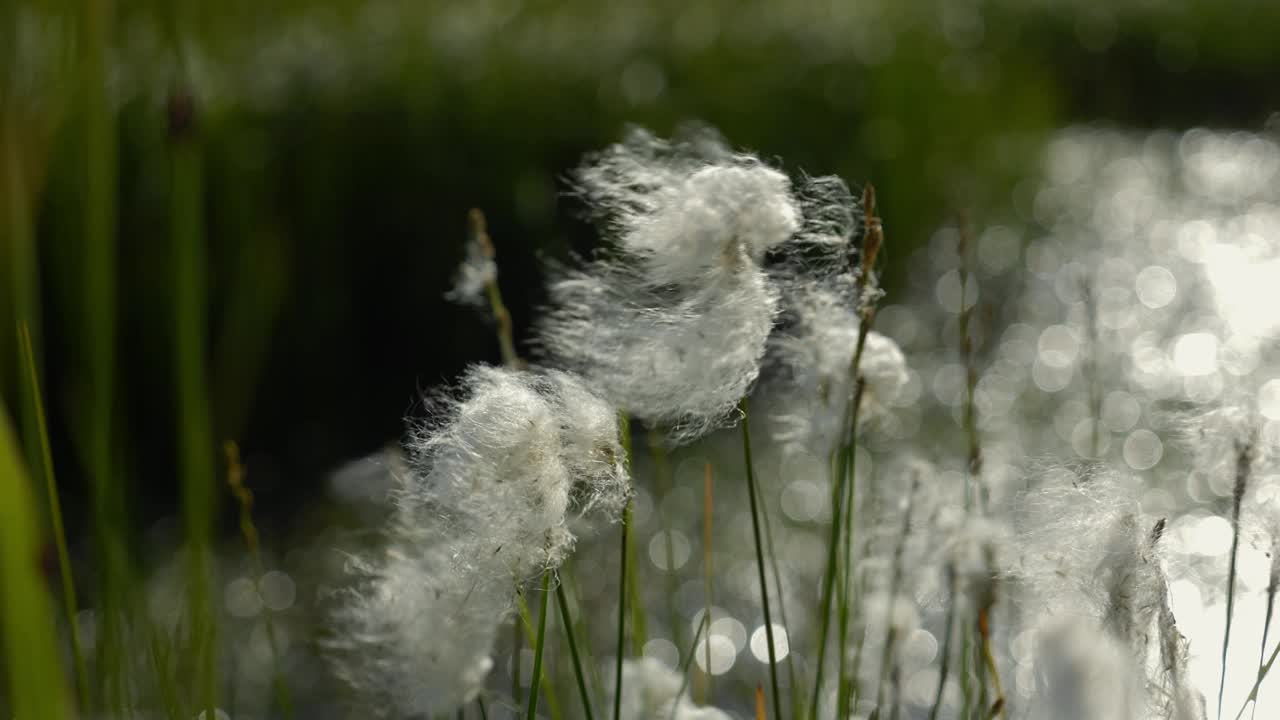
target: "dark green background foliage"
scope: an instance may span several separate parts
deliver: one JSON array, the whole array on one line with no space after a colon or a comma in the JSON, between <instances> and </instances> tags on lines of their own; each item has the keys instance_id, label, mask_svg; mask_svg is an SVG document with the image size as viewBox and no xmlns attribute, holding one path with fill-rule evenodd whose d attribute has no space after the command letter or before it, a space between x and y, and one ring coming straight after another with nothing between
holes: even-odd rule
<instances>
[{"instance_id":1,"label":"dark green background foliage","mask_svg":"<svg viewBox=\"0 0 1280 720\"><path fill-rule=\"evenodd\" d=\"M876 183L889 237L883 255L889 292L911 274L910 254L938 225L964 213L979 223L1010 218L1031 202L1017 183L1035 170L1046 133L1070 123L1101 121L1137 127L1262 126L1280 103L1280 4L1265 2L924 2L818 3L552 2L362 3L218 2L200 8L162 3L116 7L108 36L119 54L111 83L118 99L118 315L114 458L143 519L173 511L177 498L172 356L173 280L168 192L174 146L192 141L202 157L204 227L207 245L208 374L215 440L239 440L259 496L260 523L286 523L292 507L319 493L324 472L399 437L419 391L455 376L467 362L498 357L491 330L479 314L442 298L461 255L469 207L486 211L517 333L528 327L542 296L547 261L590 251L597 239L565 182L582 155L619 139L628 123L666 134L689 120L715 126L733 145L785 160L786 170ZM84 513L83 412L84 146L74 79L40 74L63 49L20 43L26 9L6 19L11 140L34 182L43 368L57 458L73 520ZM74 47L77 20L45 7L63 42ZM4 334L5 393L17 393L12 336ZM30 142L28 117L49 111L47 143Z\"/></svg>"}]
</instances>

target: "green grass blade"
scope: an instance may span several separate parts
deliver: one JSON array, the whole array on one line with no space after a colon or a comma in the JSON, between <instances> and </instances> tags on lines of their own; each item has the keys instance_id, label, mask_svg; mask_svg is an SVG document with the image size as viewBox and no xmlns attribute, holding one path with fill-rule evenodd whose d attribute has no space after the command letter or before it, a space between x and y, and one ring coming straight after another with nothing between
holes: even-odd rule
<instances>
[{"instance_id":1,"label":"green grass blade","mask_svg":"<svg viewBox=\"0 0 1280 720\"><path fill-rule=\"evenodd\" d=\"M620 720L621 700L623 689L623 662L625 654L627 605L628 589L628 564L631 529L631 505L629 501L623 512L621 528L619 563L618 608L616 642L615 677L615 688L613 714L613 720ZM632 466L632 448L629 418L624 414L619 414L619 430L625 456L626 470L630 473Z\"/></svg>"},{"instance_id":2,"label":"green grass blade","mask_svg":"<svg viewBox=\"0 0 1280 720\"><path fill-rule=\"evenodd\" d=\"M759 583L768 649L770 681L775 718L783 718L781 700L777 672L776 650L770 609L768 583L760 525L760 512L758 506L758 492L752 458L750 437L749 408L749 401L744 397L740 402L743 449L748 488Z\"/></svg>"},{"instance_id":3,"label":"green grass blade","mask_svg":"<svg viewBox=\"0 0 1280 720\"><path fill-rule=\"evenodd\" d=\"M675 720L675 714L681 699L688 688L689 680L689 671L695 656L697 644L704 630L710 625L710 612L704 614L699 623L689 647L689 651L686 655L681 667L682 684L679 690L671 702L671 708L669 720Z\"/></svg>"},{"instance_id":4,"label":"green grass blade","mask_svg":"<svg viewBox=\"0 0 1280 720\"><path fill-rule=\"evenodd\" d=\"M516 628L523 633L524 641L528 643L531 648L536 645L537 634L528 605L522 592L518 592L516 597L517 611L520 618ZM542 695L545 699L549 714L553 720L558 720L561 716L560 706L553 682L550 678L544 675L538 686ZM520 684L518 675L515 684Z\"/></svg>"},{"instance_id":5,"label":"green grass blade","mask_svg":"<svg viewBox=\"0 0 1280 720\"><path fill-rule=\"evenodd\" d=\"M549 584L552 571L548 570L543 573L541 585L542 597L534 649L534 662L531 679L529 696L526 716L528 720L535 720L537 711L539 696L539 688L542 678L543 655L547 620L547 607L550 603Z\"/></svg>"},{"instance_id":6,"label":"green grass blade","mask_svg":"<svg viewBox=\"0 0 1280 720\"><path fill-rule=\"evenodd\" d=\"M58 720L71 716L57 645L55 625L39 563L40 551L38 516L28 478L21 461L21 454L6 411L0 410L0 586L5 587L4 600L0 605L0 634L4 638L5 671L13 717Z\"/></svg>"},{"instance_id":7,"label":"green grass blade","mask_svg":"<svg viewBox=\"0 0 1280 720\"><path fill-rule=\"evenodd\" d=\"M1233 619L1235 590L1239 544L1241 533L1240 521L1242 503L1252 468L1253 450L1252 440L1237 442L1236 453L1236 469L1233 493L1232 540L1227 578L1226 601L1226 616L1223 636L1220 681L1217 703L1217 717L1221 717L1227 670L1228 651Z\"/></svg>"},{"instance_id":8,"label":"green grass blade","mask_svg":"<svg viewBox=\"0 0 1280 720\"><path fill-rule=\"evenodd\" d=\"M195 660L192 688L197 695L197 707L214 717L218 684L216 615L212 597L212 536L217 498L206 366L206 272L202 204L202 157L189 128L171 127L170 223L173 252L174 376L180 471L183 491L183 513L189 557L188 606L193 647L188 648ZM181 95L172 102L184 102Z\"/></svg>"},{"instance_id":9,"label":"green grass blade","mask_svg":"<svg viewBox=\"0 0 1280 720\"><path fill-rule=\"evenodd\" d=\"M19 339L26 368L27 383L30 395L30 404L35 414L35 428L37 432L52 530L57 553L64 606L71 644L80 707L87 709L89 705L88 678L76 615L77 598L63 521L60 497L56 481L31 336L28 327L24 324L19 329Z\"/></svg>"},{"instance_id":10,"label":"green grass blade","mask_svg":"<svg viewBox=\"0 0 1280 720\"><path fill-rule=\"evenodd\" d=\"M557 603L560 613L561 621L569 647L576 681L583 707L584 717L588 720L593 720L594 716L587 681L579 653L574 631L567 597L562 582L556 582Z\"/></svg>"}]
</instances>

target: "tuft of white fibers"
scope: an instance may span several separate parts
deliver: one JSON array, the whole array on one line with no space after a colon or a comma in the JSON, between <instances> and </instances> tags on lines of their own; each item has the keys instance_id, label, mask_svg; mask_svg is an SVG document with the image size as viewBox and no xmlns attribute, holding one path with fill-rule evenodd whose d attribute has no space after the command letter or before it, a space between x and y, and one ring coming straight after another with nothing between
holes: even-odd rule
<instances>
[{"instance_id":1,"label":"tuft of white fibers","mask_svg":"<svg viewBox=\"0 0 1280 720\"><path fill-rule=\"evenodd\" d=\"M569 374L553 371L541 373L477 366L469 369L456 392L435 398L432 416L408 444L409 466L394 494L395 514L388 529L389 547L379 558L355 558L348 564L354 581L334 614L336 637L329 643L336 673L384 715L401 716L446 712L476 697L492 664L490 655L499 626L510 615L517 585L561 563L575 543L569 522L589 512L613 519L631 492L624 468L615 411Z\"/></svg>"},{"instance_id":2,"label":"tuft of white fibers","mask_svg":"<svg viewBox=\"0 0 1280 720\"><path fill-rule=\"evenodd\" d=\"M698 706L689 699L687 692L681 693L684 682L681 675L658 659L647 656L639 659L627 659L623 661L623 689L620 704L619 720L731 720L731 716L716 708L708 706Z\"/></svg>"},{"instance_id":3,"label":"tuft of white fibers","mask_svg":"<svg viewBox=\"0 0 1280 720\"><path fill-rule=\"evenodd\" d=\"M1017 543L1023 554L1014 575L1028 592L1035 612L1094 628L1127 652L1134 673L1143 678L1141 698L1150 712L1159 717L1194 717L1195 694L1186 677L1186 647L1168 604L1168 588L1162 561L1161 541L1166 521L1142 513L1131 489L1117 475L1089 466L1079 473L1062 470L1049 473L1043 485L1019 498Z\"/></svg>"},{"instance_id":4,"label":"tuft of white fibers","mask_svg":"<svg viewBox=\"0 0 1280 720\"><path fill-rule=\"evenodd\" d=\"M772 341L771 365L777 368L776 377L771 377L767 391L771 416L776 427L775 438L786 446L804 449L824 457L843 441L848 408L855 390L852 363L857 344L860 326L855 305L850 295L829 285L803 287L788 295L788 312L793 322L776 333ZM884 412L908 380L905 357L893 339L869 330L857 372L865 381L859 418L862 423Z\"/></svg>"},{"instance_id":5,"label":"tuft of white fibers","mask_svg":"<svg viewBox=\"0 0 1280 720\"><path fill-rule=\"evenodd\" d=\"M717 141L703 136L695 142L671 143L637 130L624 142L598 155L577 174L581 194L604 221L608 251L581 267L562 271L549 287L551 302L539 326L538 343L554 365L579 372L595 390L635 418L671 428L672 439L689 441L724 423L756 379L778 308L779 290L760 266L766 252L789 240L800 229L800 214L786 176L749 155L733 154Z\"/></svg>"},{"instance_id":6,"label":"tuft of white fibers","mask_svg":"<svg viewBox=\"0 0 1280 720\"><path fill-rule=\"evenodd\" d=\"M1028 715L1035 720L1131 720L1144 716L1143 688L1144 680L1125 645L1090 622L1059 617L1042 627L1035 636L1035 668L1036 688L1035 699L1028 705Z\"/></svg>"},{"instance_id":7,"label":"tuft of white fibers","mask_svg":"<svg viewBox=\"0 0 1280 720\"><path fill-rule=\"evenodd\" d=\"M453 288L444 296L450 300L464 305L483 306L487 301L486 290L490 283L497 282L498 268L495 260L492 246L486 235L477 232L466 244L466 253L463 261L456 269Z\"/></svg>"}]
</instances>

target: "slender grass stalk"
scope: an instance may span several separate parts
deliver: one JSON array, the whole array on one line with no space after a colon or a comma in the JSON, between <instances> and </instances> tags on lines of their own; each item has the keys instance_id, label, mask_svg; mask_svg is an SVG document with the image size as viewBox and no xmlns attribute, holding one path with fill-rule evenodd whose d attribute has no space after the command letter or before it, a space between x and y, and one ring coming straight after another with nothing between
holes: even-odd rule
<instances>
[{"instance_id":1,"label":"slender grass stalk","mask_svg":"<svg viewBox=\"0 0 1280 720\"><path fill-rule=\"evenodd\" d=\"M594 715L587 680L580 657L573 627L568 600L562 582L556 582L557 603L560 613L561 621L569 647L576 681L583 707L584 717L588 720L594 720Z\"/></svg>"},{"instance_id":2,"label":"slender grass stalk","mask_svg":"<svg viewBox=\"0 0 1280 720\"><path fill-rule=\"evenodd\" d=\"M627 554L626 577L626 591L629 597L628 604L631 615L631 651L633 656L638 658L643 656L643 648L647 640L647 621L644 604L641 597L637 571L639 564L637 560L636 547L633 528L628 530L627 537L627 542L625 550Z\"/></svg>"},{"instance_id":3,"label":"slender grass stalk","mask_svg":"<svg viewBox=\"0 0 1280 720\"><path fill-rule=\"evenodd\" d=\"M38 512L7 412L0 408L0 586L5 587L4 600L0 605L0 639L4 644L4 675L8 682L9 711L15 718L69 718L71 709L59 660L55 623L38 563L33 560L39 556Z\"/></svg>"},{"instance_id":4,"label":"slender grass stalk","mask_svg":"<svg viewBox=\"0 0 1280 720\"><path fill-rule=\"evenodd\" d=\"M791 626L788 621L783 587L772 534L769 508L767 504L762 504L761 520L763 525L767 560L769 564L776 593L779 617L783 627L788 634L788 644L790 640L789 634ZM793 659L794 653L788 652L785 659L788 676L788 680L793 702L792 712L794 717L801 717L801 705L803 701L803 693L794 691L798 686Z\"/></svg>"},{"instance_id":5,"label":"slender grass stalk","mask_svg":"<svg viewBox=\"0 0 1280 720\"><path fill-rule=\"evenodd\" d=\"M960 677L962 692L962 717L968 717L974 706L974 688L972 684L973 680L970 666L972 651L972 629L967 623L961 626L961 634L962 644L960 656L961 662Z\"/></svg>"},{"instance_id":6,"label":"slender grass stalk","mask_svg":"<svg viewBox=\"0 0 1280 720\"><path fill-rule=\"evenodd\" d=\"M995 694L995 698L990 707L989 717L996 717L1003 713L1006 700L991 644L991 638L989 622L990 608L985 608L979 612L978 621L978 629L981 640L980 649L987 674L991 680Z\"/></svg>"},{"instance_id":7,"label":"slender grass stalk","mask_svg":"<svg viewBox=\"0 0 1280 720\"><path fill-rule=\"evenodd\" d=\"M954 625L956 614L958 581L954 566L948 565L946 569L947 573L949 592L949 601L944 623L944 635L941 653L938 684L933 705L930 710L928 720L936 720L942 704L945 687L950 667L952 645L954 634Z\"/></svg>"},{"instance_id":8,"label":"slender grass stalk","mask_svg":"<svg viewBox=\"0 0 1280 720\"><path fill-rule=\"evenodd\" d=\"M516 597L518 616L517 627L521 629L525 641L532 648L537 644L537 630L533 622L532 615L523 592L518 592ZM548 711L553 720L558 720L561 716L560 706L554 684L549 676L543 675L537 686L545 698ZM534 685L531 679L531 692ZM550 593L544 593L544 598Z\"/></svg>"},{"instance_id":9,"label":"slender grass stalk","mask_svg":"<svg viewBox=\"0 0 1280 720\"><path fill-rule=\"evenodd\" d=\"M84 709L90 707L88 677L76 616L77 598L62 513L60 497L56 481L35 357L29 329L25 323L19 327L19 342L26 369L27 384L30 395L30 404L33 409L43 471L53 537L57 553L64 606L72 648L79 704Z\"/></svg>"},{"instance_id":10,"label":"slender grass stalk","mask_svg":"<svg viewBox=\"0 0 1280 720\"><path fill-rule=\"evenodd\" d=\"M10 284L13 315L17 326L25 328L28 348L19 350L32 356L27 365L38 368L41 355L41 326L39 264L31 219L32 197L23 165L24 159L16 119L11 112L0 111L0 160L4 166L0 171L0 192L9 203L0 212L7 221L7 227L0 228L0 240L8 249L8 273L5 279ZM20 436L24 444L27 467L33 476L47 475L40 446L41 424L31 394L20 396L17 403ZM25 374L18 372L19 385L25 380Z\"/></svg>"},{"instance_id":11,"label":"slender grass stalk","mask_svg":"<svg viewBox=\"0 0 1280 720\"><path fill-rule=\"evenodd\" d=\"M838 609L838 651L837 712L840 717L847 717L850 713L852 698L852 687L856 682L856 673L852 680L846 669L848 658L846 649L855 582L853 575L852 553L854 514L854 506L856 499L856 453L851 434L850 439L844 450L846 461L844 465L845 478L843 484L845 495L842 505L845 516L843 526L844 535L840 544L841 562L840 579L842 592L839 596ZM851 414L852 427L857 428L857 411L865 386L863 379L859 376L856 382L854 409Z\"/></svg>"},{"instance_id":12,"label":"slender grass stalk","mask_svg":"<svg viewBox=\"0 0 1280 720\"><path fill-rule=\"evenodd\" d=\"M600 665L593 660L593 655L590 644L585 642L578 648L584 659L584 667L587 671L591 689L597 699L606 695L599 671ZM569 584L569 574L561 573L561 584L566 586L565 594L572 597L574 606L580 608L584 605L579 589ZM591 634L586 630L585 619L585 614L579 613L576 619L575 633L576 637L589 638ZM574 562L575 558L572 557L567 561L571 566Z\"/></svg>"},{"instance_id":13,"label":"slender grass stalk","mask_svg":"<svg viewBox=\"0 0 1280 720\"><path fill-rule=\"evenodd\" d=\"M764 549L760 527L760 516L757 485L751 451L749 412L749 401L745 396L740 402L743 450L749 497L758 574L769 659L769 673L775 718L783 718L780 692L777 674L777 662L764 555Z\"/></svg>"},{"instance_id":14,"label":"slender grass stalk","mask_svg":"<svg viewBox=\"0 0 1280 720\"><path fill-rule=\"evenodd\" d=\"M80 3L78 61L79 111L83 144L84 174L83 178L82 317L85 401L84 428L85 463L90 481L93 530L99 555L99 585L102 625L97 651L97 674L103 689L103 706L123 717L130 703L120 661L126 656L124 618L130 576L128 556L124 546L124 495L117 486L113 455L115 387L117 216L116 194L117 158L114 112L107 97L108 49L112 32L114 9L110 0L84 0Z\"/></svg>"},{"instance_id":15,"label":"slender grass stalk","mask_svg":"<svg viewBox=\"0 0 1280 720\"><path fill-rule=\"evenodd\" d=\"M539 616L534 652L534 661L526 716L528 720L536 720L539 695L538 689L542 679L542 668L547 619L547 607L551 601L549 590L550 579L553 571L548 570L543 573L541 585L542 599Z\"/></svg>"},{"instance_id":16,"label":"slender grass stalk","mask_svg":"<svg viewBox=\"0 0 1280 720\"><path fill-rule=\"evenodd\" d=\"M864 214L865 236L863 240L861 271L858 277L859 333L856 346L850 362L850 377L855 379L855 386L846 410L842 444L837 452L836 467L832 491L833 510L831 532L828 545L828 555L821 596L819 646L812 699L809 711L812 720L817 718L824 669L834 582L843 560L848 565L848 549L852 544L852 505L856 494L851 486L854 478L855 438L864 383L859 370L867 336L874 319L875 305L863 301L874 288L873 268L883 240L883 229L876 212L874 187L868 183L864 188L862 202ZM840 628L839 699L847 689L844 679L844 646L847 636L849 594L846 590L840 597L839 614L845 618ZM847 584L849 575L846 571L844 577Z\"/></svg>"},{"instance_id":17,"label":"slender grass stalk","mask_svg":"<svg viewBox=\"0 0 1280 720\"><path fill-rule=\"evenodd\" d=\"M1246 491L1252 467L1254 438L1236 442L1236 466L1232 512L1232 540L1227 581L1226 616L1223 639L1220 681L1217 704L1217 716L1221 718L1226 675L1229 644L1233 617L1235 584L1240 536L1240 519L1242 502Z\"/></svg>"},{"instance_id":18,"label":"slender grass stalk","mask_svg":"<svg viewBox=\"0 0 1280 720\"><path fill-rule=\"evenodd\" d=\"M476 700L477 707L479 711L482 720L488 720L487 709L482 697L477 697Z\"/></svg>"},{"instance_id":19,"label":"slender grass stalk","mask_svg":"<svg viewBox=\"0 0 1280 720\"><path fill-rule=\"evenodd\" d=\"M1280 654L1280 644L1278 644L1262 668L1248 696L1235 717L1235 720L1240 720L1246 708L1248 708L1250 703L1254 703L1255 711L1258 694L1261 686L1271 668Z\"/></svg>"},{"instance_id":20,"label":"slender grass stalk","mask_svg":"<svg viewBox=\"0 0 1280 720\"><path fill-rule=\"evenodd\" d=\"M198 688L198 706L214 717L218 684L216 615L212 605L212 532L217 498L207 382L205 343L206 312L205 277L206 264L203 231L201 154L190 125L190 97L178 90L170 99L171 179L170 216L173 251L174 364L180 467L183 480L183 514L190 557L188 598L197 678L191 687Z\"/></svg>"},{"instance_id":21,"label":"slender grass stalk","mask_svg":"<svg viewBox=\"0 0 1280 720\"><path fill-rule=\"evenodd\" d=\"M763 688L760 684L757 684L754 695L755 703L755 716L756 720L767 720L767 715L765 695Z\"/></svg>"},{"instance_id":22,"label":"slender grass stalk","mask_svg":"<svg viewBox=\"0 0 1280 720\"><path fill-rule=\"evenodd\" d=\"M615 672L614 720L619 720L620 716L623 674L623 664L625 653L627 609L628 552L631 521L631 505L629 501L623 513L619 559L618 613L617 622Z\"/></svg>"},{"instance_id":23,"label":"slender grass stalk","mask_svg":"<svg viewBox=\"0 0 1280 720\"><path fill-rule=\"evenodd\" d=\"M713 466L708 462L704 464L703 547L703 571L705 608L704 618L709 624L713 603L713 499L714 479ZM711 698L713 690L713 677L710 671L711 660L710 636L708 632L705 644L705 666L707 670L705 674L704 703ZM692 645L696 646L696 640Z\"/></svg>"},{"instance_id":24,"label":"slender grass stalk","mask_svg":"<svg viewBox=\"0 0 1280 720\"><path fill-rule=\"evenodd\" d=\"M485 291L496 326L496 333L503 362L508 368L519 369L524 367L524 361L516 354L513 332L513 322L502 297L496 277L485 284ZM486 258L493 260L496 256L496 252L487 230L487 223L483 212L478 209L472 209L469 214L469 229L474 243L479 247Z\"/></svg>"},{"instance_id":25,"label":"slender grass stalk","mask_svg":"<svg viewBox=\"0 0 1280 720\"><path fill-rule=\"evenodd\" d=\"M822 688L833 591L835 587L834 581L839 567L838 562L840 543L840 529L844 517L843 506L845 493L843 493L845 453L837 452L837 468L832 478L832 518L827 547L828 555L822 585L819 616L820 628L818 636L818 651L815 667L814 685L809 706L809 720L817 720Z\"/></svg>"},{"instance_id":26,"label":"slender grass stalk","mask_svg":"<svg viewBox=\"0 0 1280 720\"><path fill-rule=\"evenodd\" d=\"M1260 674L1265 664L1267 643L1269 634L1269 628L1272 621L1277 590L1280 589L1280 576L1273 572L1267 588L1267 603L1260 647L1259 672ZM1251 713L1251 718L1256 716L1256 702Z\"/></svg>"},{"instance_id":27,"label":"slender grass stalk","mask_svg":"<svg viewBox=\"0 0 1280 720\"><path fill-rule=\"evenodd\" d=\"M685 656L681 666L682 683L680 688L672 701L669 720L675 720L675 713L681 699L688 688L690 667L694 659L697 644L705 629L709 626L710 620L709 614L704 614L698 625L693 638L689 646L689 651Z\"/></svg>"},{"instance_id":28,"label":"slender grass stalk","mask_svg":"<svg viewBox=\"0 0 1280 720\"><path fill-rule=\"evenodd\" d=\"M254 495L244 483L244 471L237 444L228 440L224 445L224 453L227 470L227 481L239 507L239 523L253 568L255 591L261 596L265 568L261 559L259 535L252 518ZM263 615L265 628L272 659L273 674L272 682L277 704L285 718L293 718L294 714L291 696L280 662L280 655L273 617L274 612L264 604Z\"/></svg>"},{"instance_id":29,"label":"slender grass stalk","mask_svg":"<svg viewBox=\"0 0 1280 720\"><path fill-rule=\"evenodd\" d=\"M628 561L630 556L632 511L632 505L629 500L623 512L620 542L618 600L615 671L615 690L613 714L614 720L619 720L623 687L623 660L625 653L627 604L628 593ZM629 474L632 467L632 448L629 417L624 414L619 414L619 430L625 457L626 468Z\"/></svg>"}]
</instances>

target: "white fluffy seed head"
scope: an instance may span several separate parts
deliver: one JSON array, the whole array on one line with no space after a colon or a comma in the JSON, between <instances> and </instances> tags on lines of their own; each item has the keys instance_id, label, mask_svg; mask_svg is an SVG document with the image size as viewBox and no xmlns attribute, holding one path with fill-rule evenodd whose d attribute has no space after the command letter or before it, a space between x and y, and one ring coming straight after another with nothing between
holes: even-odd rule
<instances>
[{"instance_id":1,"label":"white fluffy seed head","mask_svg":"<svg viewBox=\"0 0 1280 720\"><path fill-rule=\"evenodd\" d=\"M845 429L846 413L855 388L852 364L859 336L859 320L849 295L829 285L803 287L787 296L790 325L774 335L771 356L775 374L766 393L777 428L775 434L778 440L793 447L801 447L824 456L840 443ZM893 340L874 331L868 331L857 373L865 380L859 421L872 420L887 408L908 379L904 355Z\"/></svg>"},{"instance_id":2,"label":"white fluffy seed head","mask_svg":"<svg viewBox=\"0 0 1280 720\"><path fill-rule=\"evenodd\" d=\"M431 404L433 415L408 446L410 464L394 497L395 515L388 530L390 548L378 557L350 562L352 582L334 613L335 639L329 643L335 670L371 706L387 716L445 713L476 696L492 663L490 655L498 627L511 612L516 585L560 564L575 542L568 522L589 513L614 518L631 492L621 458L615 411L571 376L561 372L536 373L481 366L470 369L456 392L438 396Z\"/></svg>"},{"instance_id":3,"label":"white fluffy seed head","mask_svg":"<svg viewBox=\"0 0 1280 720\"><path fill-rule=\"evenodd\" d=\"M478 241L474 240L467 243L465 258L456 270L453 288L446 294L446 298L461 304L480 306L486 302L486 289L489 284L496 281L498 273L497 265L490 252Z\"/></svg>"},{"instance_id":4,"label":"white fluffy seed head","mask_svg":"<svg viewBox=\"0 0 1280 720\"><path fill-rule=\"evenodd\" d=\"M1142 688L1145 680L1127 647L1115 638L1103 632L1091 622L1062 618L1050 622L1036 634L1036 700L1030 704L1031 716L1037 720L1128 720L1143 716Z\"/></svg>"},{"instance_id":5,"label":"white fluffy seed head","mask_svg":"<svg viewBox=\"0 0 1280 720\"><path fill-rule=\"evenodd\" d=\"M1060 470L1049 473L1041 487L1020 497L1017 543L1023 554L1015 574L1050 613L1064 609L1074 615L1088 617L1139 658L1145 657L1151 642L1156 615L1165 586L1159 544L1164 521L1143 514L1132 490L1117 475L1089 468L1082 473Z\"/></svg>"},{"instance_id":6,"label":"white fluffy seed head","mask_svg":"<svg viewBox=\"0 0 1280 720\"><path fill-rule=\"evenodd\" d=\"M543 344L559 365L579 372L599 391L635 418L670 428L675 440L691 440L722 424L757 377L777 306L776 292L760 272L718 277L704 286L686 289L678 298L653 294L641 300L623 274L597 263L585 273L575 273L553 284L550 290L555 306L541 324Z\"/></svg>"},{"instance_id":7,"label":"white fluffy seed head","mask_svg":"<svg viewBox=\"0 0 1280 720\"><path fill-rule=\"evenodd\" d=\"M579 372L593 388L635 418L671 428L670 436L677 441L691 440L725 423L756 379L778 308L778 290L760 265L766 252L788 241L799 230L801 218L786 176L749 156L733 154L713 138L705 136L673 144L637 131L625 142L597 155L577 176L581 193L603 221L608 246L601 256L578 269L563 271L549 287L551 303L540 324L537 341L552 364Z\"/></svg>"},{"instance_id":8,"label":"white fluffy seed head","mask_svg":"<svg viewBox=\"0 0 1280 720\"><path fill-rule=\"evenodd\" d=\"M653 657L623 660L623 685L619 717L624 720L730 720L730 715L710 706L699 707L691 701L687 691L680 696L683 680L678 673Z\"/></svg>"},{"instance_id":9,"label":"white fluffy seed head","mask_svg":"<svg viewBox=\"0 0 1280 720\"><path fill-rule=\"evenodd\" d=\"M699 281L710 275L736 271L741 262L759 263L766 252L788 240L800 228L801 214L791 195L790 179L750 155L731 153L718 138L705 132L683 141L669 142L637 129L626 140L593 158L577 175L580 191L611 229L611 241L632 260L645 265L644 275L653 284L678 284Z\"/></svg>"}]
</instances>

